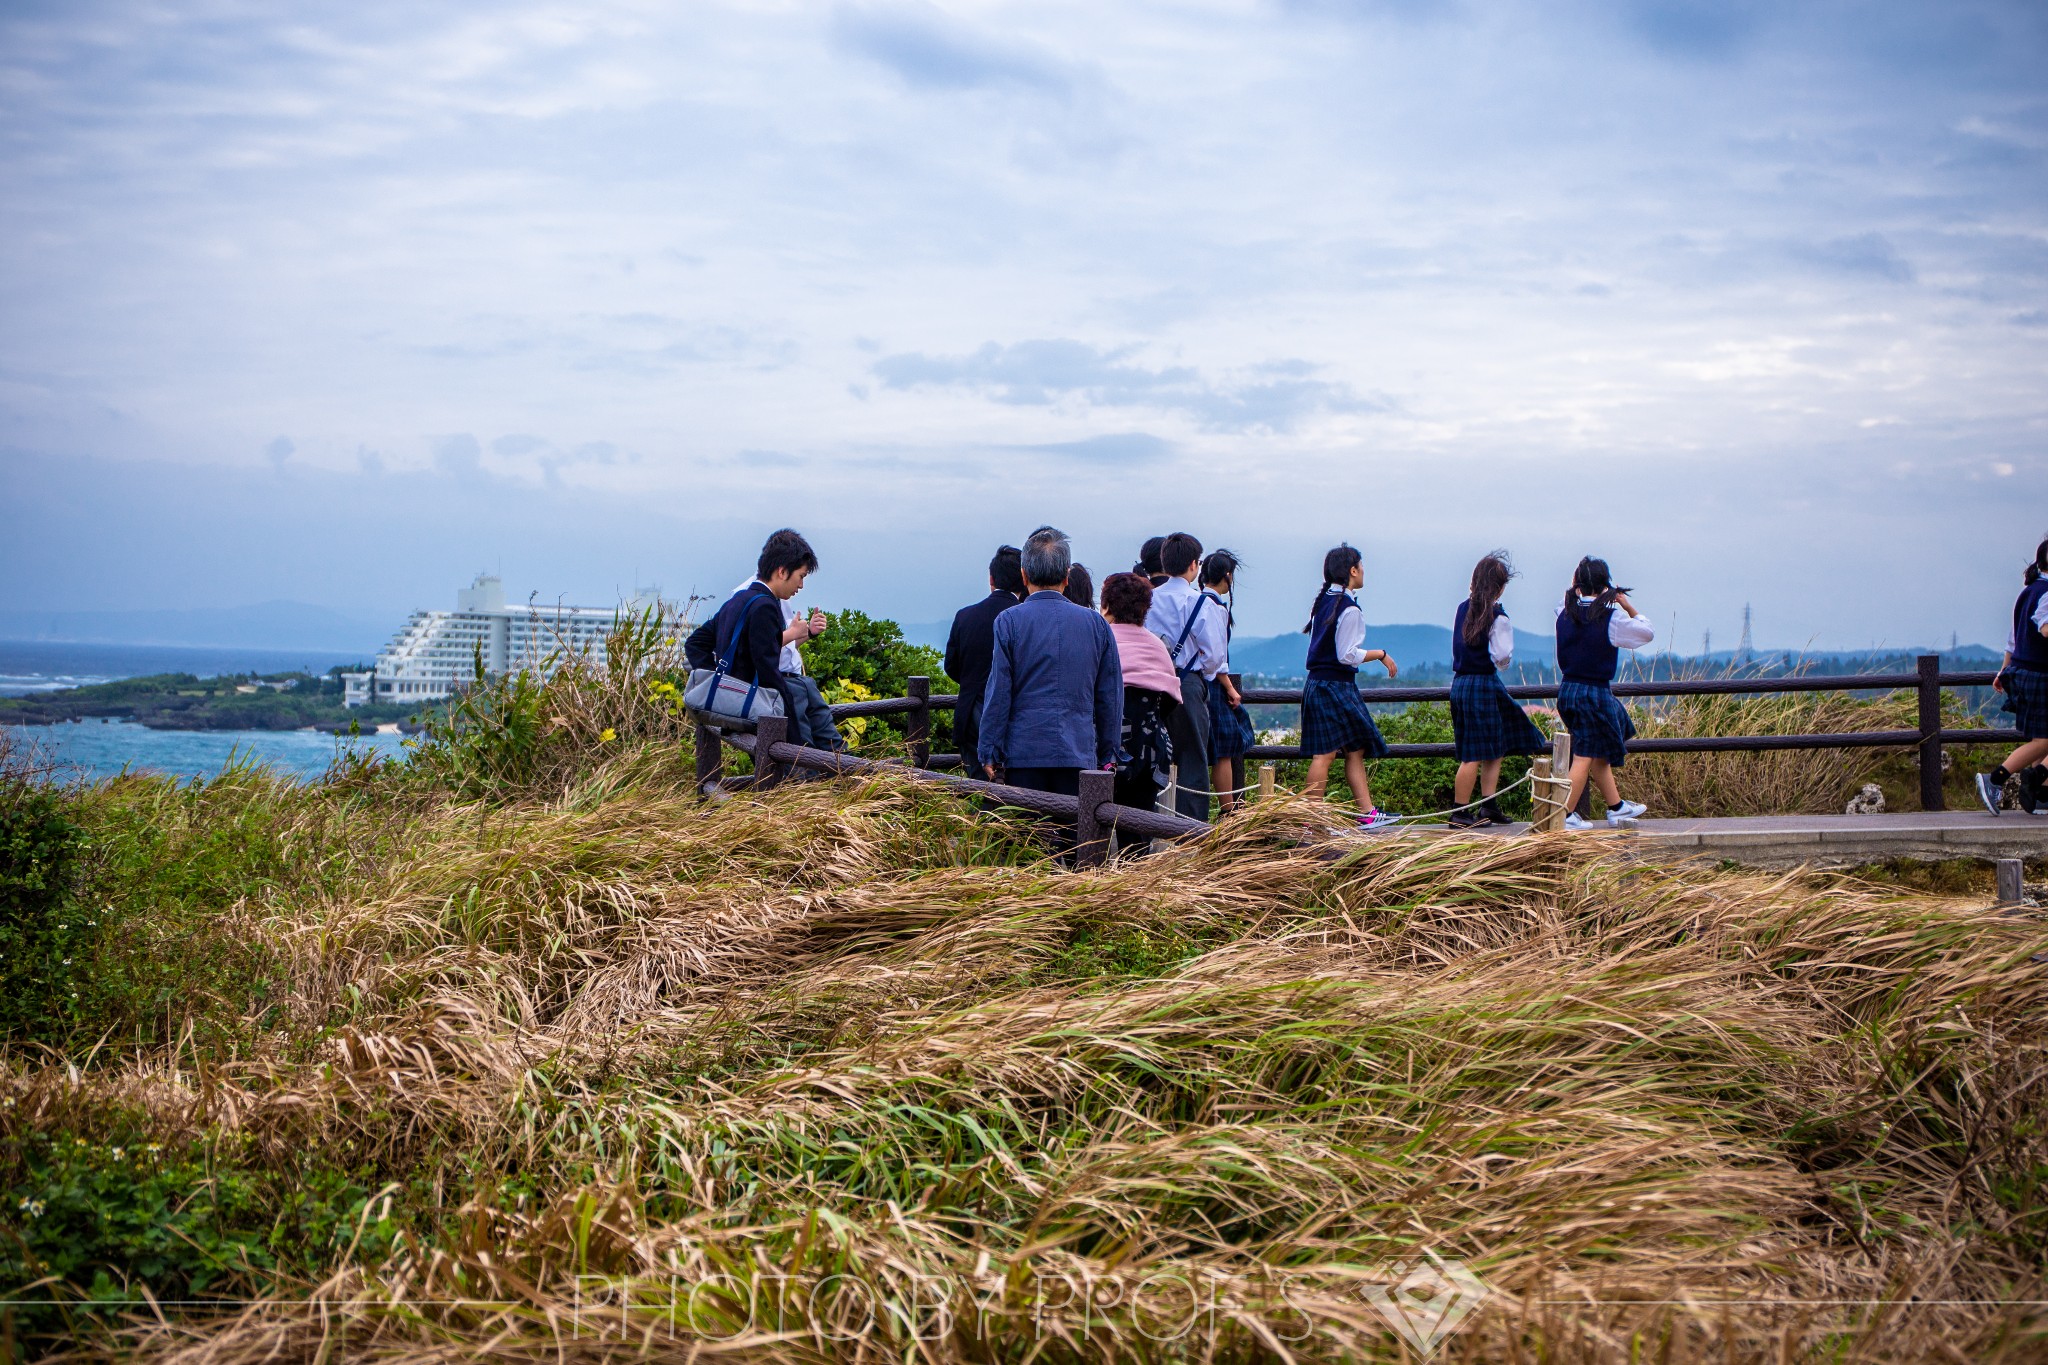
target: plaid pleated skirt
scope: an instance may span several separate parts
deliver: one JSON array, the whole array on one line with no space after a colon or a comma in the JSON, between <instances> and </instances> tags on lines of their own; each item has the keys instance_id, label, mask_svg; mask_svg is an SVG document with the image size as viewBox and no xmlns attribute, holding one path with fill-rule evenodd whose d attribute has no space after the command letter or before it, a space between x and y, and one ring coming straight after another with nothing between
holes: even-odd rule
<instances>
[{"instance_id":1,"label":"plaid pleated skirt","mask_svg":"<svg viewBox=\"0 0 2048 1365\"><path fill-rule=\"evenodd\" d=\"M2015 717L2015 727L2026 740L2048 738L2048 673L2018 666L2006 668L2002 681L2006 700L2002 709Z\"/></svg>"},{"instance_id":2,"label":"plaid pleated skirt","mask_svg":"<svg viewBox=\"0 0 2048 1365\"><path fill-rule=\"evenodd\" d=\"M1230 706L1219 678L1208 686L1208 706L1210 717L1209 759L1213 762L1241 757L1252 742L1250 721L1243 710Z\"/></svg>"},{"instance_id":3,"label":"plaid pleated skirt","mask_svg":"<svg viewBox=\"0 0 2048 1365\"><path fill-rule=\"evenodd\" d=\"M1561 682L1557 704L1559 715L1571 735L1573 756L1603 759L1618 769L1626 760L1625 742L1637 733L1626 709L1614 696L1609 687L1566 679Z\"/></svg>"},{"instance_id":4,"label":"plaid pleated skirt","mask_svg":"<svg viewBox=\"0 0 2048 1365\"><path fill-rule=\"evenodd\" d=\"M1368 760L1385 757L1388 746L1375 725L1355 684L1311 678L1305 683L1302 707L1302 751L1305 756L1358 751Z\"/></svg>"},{"instance_id":5,"label":"plaid pleated skirt","mask_svg":"<svg viewBox=\"0 0 2048 1365\"><path fill-rule=\"evenodd\" d=\"M1450 709L1454 732L1455 756L1458 762L1490 761L1510 756L1548 752L1549 742L1509 693L1497 674L1471 675L1455 675L1451 684Z\"/></svg>"}]
</instances>

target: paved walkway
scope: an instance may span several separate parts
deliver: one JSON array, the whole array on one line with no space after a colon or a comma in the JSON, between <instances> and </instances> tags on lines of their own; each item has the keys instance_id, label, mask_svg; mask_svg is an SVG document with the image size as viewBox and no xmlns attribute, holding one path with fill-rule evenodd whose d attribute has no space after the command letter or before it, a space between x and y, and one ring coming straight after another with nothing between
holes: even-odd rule
<instances>
[{"instance_id":1,"label":"paved walkway","mask_svg":"<svg viewBox=\"0 0 2048 1365\"><path fill-rule=\"evenodd\" d=\"M1684 819L1644 819L1634 823L1633 836L1645 854L1724 859L1757 867L1848 866L1891 859L2018 858L2048 861L2048 816L2009 811L1995 818L1983 812L1949 811L1866 815L1801 815ZM1594 829L1572 837L1628 836L1628 831L1616 831L1597 821ZM1506 836L1527 832L1526 823L1485 831ZM1418 832L1449 834L1446 826L1411 826Z\"/></svg>"}]
</instances>

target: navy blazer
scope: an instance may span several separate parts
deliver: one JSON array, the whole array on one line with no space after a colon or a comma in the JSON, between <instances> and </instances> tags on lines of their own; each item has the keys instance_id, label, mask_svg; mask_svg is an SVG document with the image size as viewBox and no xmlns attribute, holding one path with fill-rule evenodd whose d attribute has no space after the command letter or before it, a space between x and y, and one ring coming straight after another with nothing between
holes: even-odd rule
<instances>
[{"instance_id":1,"label":"navy blazer","mask_svg":"<svg viewBox=\"0 0 2048 1365\"><path fill-rule=\"evenodd\" d=\"M695 629L684 643L685 658L692 669L713 669L732 642L734 633L743 619L747 633L741 647L735 653L729 676L741 682L776 687L780 678L781 634L786 626L778 603L769 589L757 579L734 593L714 616ZM754 600L765 597L771 600L765 605L753 606Z\"/></svg>"},{"instance_id":2,"label":"navy blazer","mask_svg":"<svg viewBox=\"0 0 2048 1365\"><path fill-rule=\"evenodd\" d=\"M1112 761L1118 750L1122 725L1123 687L1119 655L1112 632L1100 614L1069 601L1056 591L1037 591L994 621L992 663L981 716L978 758L985 766L1099 768Z\"/></svg>"},{"instance_id":3,"label":"navy blazer","mask_svg":"<svg viewBox=\"0 0 2048 1365\"><path fill-rule=\"evenodd\" d=\"M953 620L944 652L944 671L960 686L955 715L973 717L984 695L993 657L995 620L999 614L1018 604L1018 599L1008 591L992 590L986 598L957 612Z\"/></svg>"}]
</instances>

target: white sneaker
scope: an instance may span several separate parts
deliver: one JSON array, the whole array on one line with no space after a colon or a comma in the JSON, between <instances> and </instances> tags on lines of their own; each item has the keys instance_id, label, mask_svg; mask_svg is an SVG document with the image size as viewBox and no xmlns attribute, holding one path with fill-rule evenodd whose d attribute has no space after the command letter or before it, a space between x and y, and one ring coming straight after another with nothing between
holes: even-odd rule
<instances>
[{"instance_id":1,"label":"white sneaker","mask_svg":"<svg viewBox=\"0 0 2048 1365\"><path fill-rule=\"evenodd\" d=\"M1575 810L1567 814L1564 821L1564 828L1568 830L1586 830L1594 827Z\"/></svg>"},{"instance_id":2,"label":"white sneaker","mask_svg":"<svg viewBox=\"0 0 2048 1365\"><path fill-rule=\"evenodd\" d=\"M1631 823L1645 814L1648 807L1642 803L1624 800L1608 812L1606 817L1608 825L1618 827L1626 823Z\"/></svg>"}]
</instances>

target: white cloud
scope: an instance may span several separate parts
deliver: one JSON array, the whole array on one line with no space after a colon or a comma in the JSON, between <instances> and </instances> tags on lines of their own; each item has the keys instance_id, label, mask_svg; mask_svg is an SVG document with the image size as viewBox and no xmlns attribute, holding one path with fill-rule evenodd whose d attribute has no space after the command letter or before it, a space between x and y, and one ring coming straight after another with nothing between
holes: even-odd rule
<instances>
[{"instance_id":1,"label":"white cloud","mask_svg":"<svg viewBox=\"0 0 2048 1365\"><path fill-rule=\"evenodd\" d=\"M0 280L0 438L17 451L243 466L393 480L410 472L631 500L753 501L767 479L788 484L763 515L824 525L944 523L992 541L1048 518L1084 525L1062 498L1111 499L1130 523L1172 517L1262 558L1276 586L1338 536L1385 538L1386 587L1432 614L1470 544L1517 538L1530 564L1611 533L1539 509L1589 479L1625 478L1640 520L1686 525L1724 479L1743 484L1726 523L1699 533L1795 582L1888 534L1900 500L1975 530L1942 540L1953 599L1997 587L1962 546L2021 527L1982 471L2034 472L2048 340L2048 107L2039 99L2043 12L2030 4L1629 4L1227 3L1161 8L869 0L837 7L526 3L427 10L386 1L167 8L136 3L17 10L0 27ZM1728 619L1747 587L1689 562L1661 538L1688 620ZM1896 594L1858 601L1856 634L1905 638L1947 608ZM934 615L900 572L875 571L877 607Z\"/></svg>"}]
</instances>

